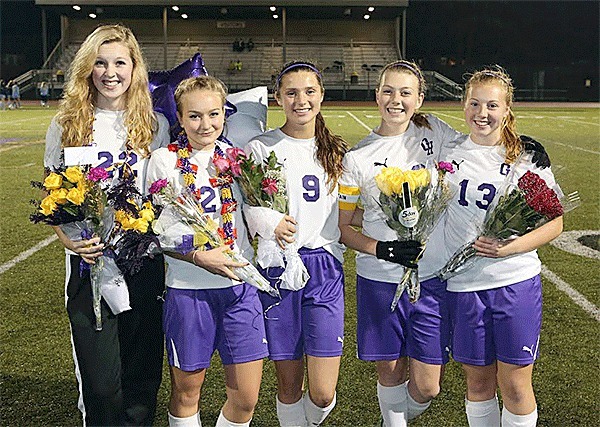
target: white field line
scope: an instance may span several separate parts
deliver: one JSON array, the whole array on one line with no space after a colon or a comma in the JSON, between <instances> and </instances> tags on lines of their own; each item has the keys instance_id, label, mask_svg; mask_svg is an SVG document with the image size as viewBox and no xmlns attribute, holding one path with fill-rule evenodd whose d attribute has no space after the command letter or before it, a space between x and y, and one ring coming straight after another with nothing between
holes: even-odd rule
<instances>
[{"instance_id":1,"label":"white field line","mask_svg":"<svg viewBox=\"0 0 600 427\"><path fill-rule=\"evenodd\" d=\"M573 301L598 322L600 322L600 310L594 304L589 301L582 295L545 266L542 264L542 274L560 290L567 294Z\"/></svg>"},{"instance_id":2,"label":"white field line","mask_svg":"<svg viewBox=\"0 0 600 427\"><path fill-rule=\"evenodd\" d=\"M18 123L28 122L33 121L38 122L40 121L40 117L33 117L29 118L25 118L16 120L12 120L8 121L0 120L0 125L10 125Z\"/></svg>"},{"instance_id":3,"label":"white field line","mask_svg":"<svg viewBox=\"0 0 600 427\"><path fill-rule=\"evenodd\" d=\"M20 142L16 141L14 142L10 142L5 145L0 145L0 153L1 153L15 149L18 149L38 144L43 144L46 142L42 140L37 140L39 141Z\"/></svg>"},{"instance_id":4,"label":"white field line","mask_svg":"<svg viewBox=\"0 0 600 427\"><path fill-rule=\"evenodd\" d=\"M550 140L546 140L543 142L549 142L553 144L557 145L571 149L578 150L592 154L600 155L600 152L579 147L562 143ZM534 138L536 137L533 135L528 135L530 136Z\"/></svg>"},{"instance_id":5,"label":"white field line","mask_svg":"<svg viewBox=\"0 0 600 427\"><path fill-rule=\"evenodd\" d=\"M21 168L34 166L37 164L32 162L33 163L28 163L21 165L4 166L0 166L0 170L5 169L19 169Z\"/></svg>"},{"instance_id":6,"label":"white field line","mask_svg":"<svg viewBox=\"0 0 600 427\"><path fill-rule=\"evenodd\" d=\"M464 122L464 117L457 117L452 115L439 112L435 111L432 111L431 114L433 114L437 116L440 116L449 118L463 122Z\"/></svg>"},{"instance_id":7,"label":"white field line","mask_svg":"<svg viewBox=\"0 0 600 427\"><path fill-rule=\"evenodd\" d=\"M352 118L366 129L371 132L372 128L367 125L356 116L352 113L350 111L346 111L346 115L347 114L352 117Z\"/></svg>"},{"instance_id":8,"label":"white field line","mask_svg":"<svg viewBox=\"0 0 600 427\"><path fill-rule=\"evenodd\" d=\"M573 123L589 125L596 126L600 127L600 123L596 122L590 122L574 119L569 116L554 116L534 115L531 113L526 113L522 111L518 111L518 116L521 116L525 118L536 118L543 119L560 120Z\"/></svg>"},{"instance_id":9,"label":"white field line","mask_svg":"<svg viewBox=\"0 0 600 427\"><path fill-rule=\"evenodd\" d=\"M596 155L600 154L600 152L583 148L562 143L550 140L546 140L543 142L549 142L553 144L572 149L578 150L592 154L596 154ZM454 116L447 114L434 111L432 111L432 114L449 118L462 121L465 120L462 118L458 118ZM528 135L534 138L537 138L533 135L529 134Z\"/></svg>"},{"instance_id":10,"label":"white field line","mask_svg":"<svg viewBox=\"0 0 600 427\"><path fill-rule=\"evenodd\" d=\"M41 241L29 249L21 253L11 260L1 265L0 266L0 274L2 274L20 262L23 261L38 251L57 240L57 235L52 235Z\"/></svg>"},{"instance_id":11,"label":"white field line","mask_svg":"<svg viewBox=\"0 0 600 427\"><path fill-rule=\"evenodd\" d=\"M600 235L600 230L573 230L571 231L566 231L562 233L555 239L550 242L551 245L565 251L579 256L583 256L588 258L600 260L600 252L582 244L578 240L579 238L586 235Z\"/></svg>"}]
</instances>

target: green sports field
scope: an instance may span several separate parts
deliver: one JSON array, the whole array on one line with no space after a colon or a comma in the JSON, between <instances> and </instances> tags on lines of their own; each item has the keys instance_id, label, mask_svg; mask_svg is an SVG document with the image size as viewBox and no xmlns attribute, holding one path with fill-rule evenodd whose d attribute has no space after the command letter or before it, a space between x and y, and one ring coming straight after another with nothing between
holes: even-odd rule
<instances>
[{"instance_id":1,"label":"green sports field","mask_svg":"<svg viewBox=\"0 0 600 427\"><path fill-rule=\"evenodd\" d=\"M82 425L77 407L77 388L73 368L68 320L64 306L64 253L58 242L45 240L53 234L47 226L29 224L30 198L38 196L28 183L41 178L43 170L44 135L55 110L28 106L21 110L0 111L0 240L0 387L1 403L0 424L4 426L67 426ZM583 205L565 216L565 231L592 230L580 238L596 249L583 256L548 245L539 250L546 274L544 278L544 316L539 359L534 370L534 384L537 394L540 426L600 426L600 313L598 236L600 232L599 188L600 146L600 108L520 106L515 107L519 132L532 136L543 143L551 157L555 174L565 192L579 191ZM356 323L354 254L349 250L346 255L346 337L338 393L338 404L325 426L376 426L379 416L374 365L356 359L355 327ZM463 381L460 367L452 361L447 368L442 391L427 413L411 424L415 426L465 426ZM354 145L378 122L377 110L371 105L323 108L328 127ZM213 425L225 398L222 370L216 357L203 389L202 414L204 425ZM253 422L253 426L277 426L274 396L276 387L273 365L266 361L260 398ZM424 109L435 114L457 129L466 131L459 106L435 106ZM159 398L156 425L167 425L166 408L169 392L167 365ZM269 112L269 127L276 127L284 122L281 109L273 108Z\"/></svg>"}]
</instances>

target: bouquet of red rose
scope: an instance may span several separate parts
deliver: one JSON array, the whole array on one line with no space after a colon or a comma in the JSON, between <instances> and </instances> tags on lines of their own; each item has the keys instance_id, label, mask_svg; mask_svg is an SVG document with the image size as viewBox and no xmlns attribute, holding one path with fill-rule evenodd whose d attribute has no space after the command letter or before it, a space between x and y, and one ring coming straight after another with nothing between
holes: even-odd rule
<instances>
[{"instance_id":1,"label":"bouquet of red rose","mask_svg":"<svg viewBox=\"0 0 600 427\"><path fill-rule=\"evenodd\" d=\"M244 212L249 231L252 236L259 235L256 261L262 268L277 267L285 267L283 272L279 278L282 289L295 290L303 288L310 277L298 253L298 249L295 242L287 245L284 250L277 244L273 231L277 225L288 211L288 201L285 174L274 152L270 152L268 158L261 164L255 162L252 154L247 155L244 151L238 148L230 148L226 150L227 158L220 164L215 164L220 171L229 171L241 188L246 208Z\"/></svg>"},{"instance_id":2,"label":"bouquet of red rose","mask_svg":"<svg viewBox=\"0 0 600 427\"><path fill-rule=\"evenodd\" d=\"M504 194L498 200L497 204L487 210L480 236L492 237L501 240L508 240L516 236L521 236L560 216L578 206L580 201L577 191L565 196L558 185L553 188L549 188L545 181L536 173L528 171L518 179L517 186L509 186ZM458 249L447 263L437 274L441 279L445 280L467 270L472 267L476 251L473 247L474 239Z\"/></svg>"}]
</instances>

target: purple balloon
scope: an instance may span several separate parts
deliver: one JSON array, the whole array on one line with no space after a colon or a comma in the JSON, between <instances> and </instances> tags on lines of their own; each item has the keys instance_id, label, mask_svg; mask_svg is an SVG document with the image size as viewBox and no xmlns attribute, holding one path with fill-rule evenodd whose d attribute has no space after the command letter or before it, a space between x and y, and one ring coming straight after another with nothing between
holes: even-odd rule
<instances>
[{"instance_id":1,"label":"purple balloon","mask_svg":"<svg viewBox=\"0 0 600 427\"><path fill-rule=\"evenodd\" d=\"M152 71L149 72L149 88L152 98L154 110L163 114L167 119L171 127L171 135L174 140L181 129L176 116L177 110L174 95L175 90L180 82L188 78L197 76L208 75L205 65L200 53L198 52L192 57L170 70ZM237 111L236 107L227 101L225 108L226 118Z\"/></svg>"}]
</instances>

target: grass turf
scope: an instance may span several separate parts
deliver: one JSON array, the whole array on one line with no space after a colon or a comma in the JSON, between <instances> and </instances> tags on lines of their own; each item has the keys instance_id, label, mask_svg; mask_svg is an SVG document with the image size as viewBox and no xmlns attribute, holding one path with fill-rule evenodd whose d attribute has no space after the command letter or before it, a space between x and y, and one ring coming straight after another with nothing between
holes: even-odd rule
<instances>
[{"instance_id":1,"label":"grass turf","mask_svg":"<svg viewBox=\"0 0 600 427\"><path fill-rule=\"evenodd\" d=\"M77 408L77 387L74 375L68 322L64 306L64 254L59 243L54 242L0 275L0 341L2 345L0 356L1 424L9 426L82 425ZM600 426L600 372L598 365L600 330L597 322L550 282L544 279L544 319L541 338L541 356L534 368L534 385L537 395L540 426ZM44 134L55 110L27 107L23 110L0 112L0 218L0 264L4 264L53 233L46 227L29 223L28 216L32 209L27 200L38 195L29 185L30 180L39 180L42 174ZM516 109L519 132L535 137L544 144L553 161L553 169L564 191L580 191L582 206L565 216L565 230L599 229L598 157L600 153L600 113L598 109L533 108ZM375 426L379 417L375 386L376 376L373 364L357 361L355 335L356 319L354 254L350 249L346 254L346 337L338 390L338 405L324 425L331 426ZM543 264L596 305L600 305L598 262L546 246L539 251ZM451 361L447 367L442 392L424 415L411 424L415 426L466 426L463 407L464 383L459 365ZM377 110L371 105L360 107L328 107L323 112L331 130L342 135L352 146L378 124ZM205 425L213 425L225 398L222 367L217 356L208 372L202 395L202 414ZM272 364L266 360L260 397L253 422L253 426L277 426L274 399L276 383ZM462 131L466 130L459 107L425 108ZM166 406L170 389L168 371L166 364L160 394L155 425L167 425ZM273 108L269 110L269 127L275 127L284 123L281 109Z\"/></svg>"}]
</instances>

